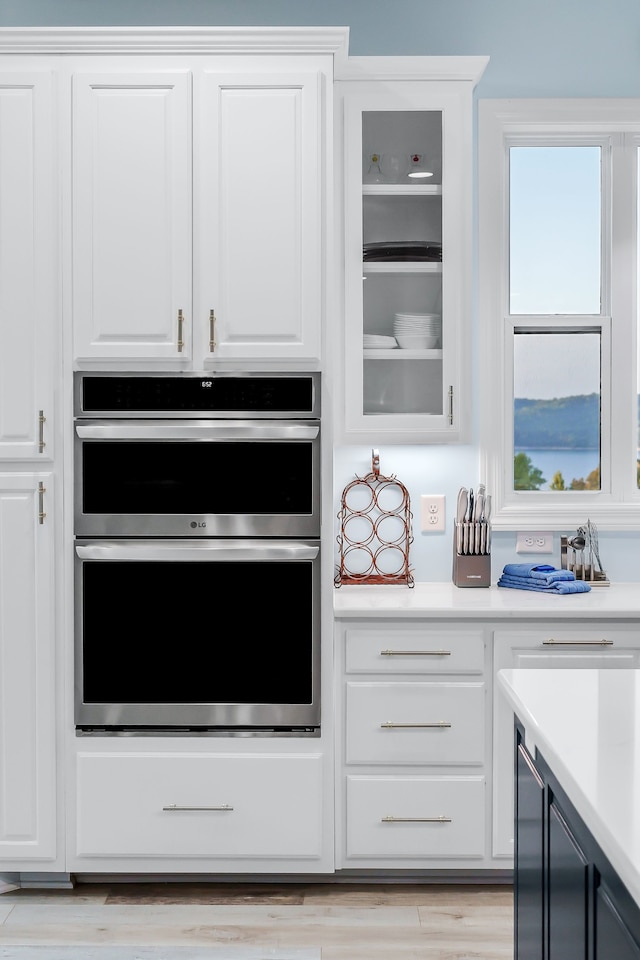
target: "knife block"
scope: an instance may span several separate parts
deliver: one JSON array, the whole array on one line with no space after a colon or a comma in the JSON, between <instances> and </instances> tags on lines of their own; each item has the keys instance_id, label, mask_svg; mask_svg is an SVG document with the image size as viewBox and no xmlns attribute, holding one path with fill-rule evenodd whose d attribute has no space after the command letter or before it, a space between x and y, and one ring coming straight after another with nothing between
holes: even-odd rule
<instances>
[{"instance_id":1,"label":"knife block","mask_svg":"<svg viewBox=\"0 0 640 960\"><path fill-rule=\"evenodd\" d=\"M453 559L453 568L452 581L458 587L489 587L491 583L491 554L473 555L457 554L454 536Z\"/></svg>"}]
</instances>

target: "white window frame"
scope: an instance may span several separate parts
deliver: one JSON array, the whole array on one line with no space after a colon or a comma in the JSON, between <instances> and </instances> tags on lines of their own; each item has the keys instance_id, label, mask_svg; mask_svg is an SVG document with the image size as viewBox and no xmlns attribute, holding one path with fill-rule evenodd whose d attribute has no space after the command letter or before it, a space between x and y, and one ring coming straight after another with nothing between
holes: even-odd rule
<instances>
[{"instance_id":1,"label":"white window frame","mask_svg":"<svg viewBox=\"0 0 640 960\"><path fill-rule=\"evenodd\" d=\"M492 524L495 529L514 530L533 528L566 531L590 519L606 530L640 530L640 492L636 485L637 385L638 356L637 315L638 213L636 153L621 146L640 145L640 99L510 100L480 100L478 104L478 228L479 302L478 349L480 457L482 477L492 498ZM568 145L585 143L603 146L603 172L602 199L601 315L585 317L510 315L509 308L509 147L516 145ZM514 328L563 330L600 329L602 354L601 405L601 489L597 491L513 491L513 332Z\"/></svg>"}]
</instances>

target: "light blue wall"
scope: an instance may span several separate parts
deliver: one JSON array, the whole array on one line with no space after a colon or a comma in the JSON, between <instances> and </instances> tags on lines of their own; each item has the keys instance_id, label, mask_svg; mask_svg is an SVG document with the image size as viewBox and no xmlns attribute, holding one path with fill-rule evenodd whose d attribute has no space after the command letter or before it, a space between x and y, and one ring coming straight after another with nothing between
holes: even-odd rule
<instances>
[{"instance_id":1,"label":"light blue wall","mask_svg":"<svg viewBox=\"0 0 640 960\"><path fill-rule=\"evenodd\" d=\"M640 3L636 0L509 0L0 0L0 26L170 25L183 26L208 25L349 26L351 55L490 55L491 61L477 90L480 97L561 96L640 96Z\"/></svg>"},{"instance_id":2,"label":"light blue wall","mask_svg":"<svg viewBox=\"0 0 640 960\"><path fill-rule=\"evenodd\" d=\"M354 55L489 55L490 62L476 90L477 97L640 97L640 2L636 0L473 0L0 0L0 27L39 26L349 26L350 34L349 52ZM478 445L476 438L469 445L440 447L381 446L381 474L395 474L408 487L415 515L411 562L417 580L449 581L451 574L451 517L458 486L476 486L480 478ZM600 552L611 581L640 581L640 539L638 535L600 532ZM443 534L421 534L417 526L420 493L444 493L447 498L447 531ZM362 476L371 470L371 447L350 447L337 450L335 472L338 491L356 475ZM493 536L493 580L506 562L515 559L515 535L503 533ZM557 553L550 562L560 562Z\"/></svg>"}]
</instances>

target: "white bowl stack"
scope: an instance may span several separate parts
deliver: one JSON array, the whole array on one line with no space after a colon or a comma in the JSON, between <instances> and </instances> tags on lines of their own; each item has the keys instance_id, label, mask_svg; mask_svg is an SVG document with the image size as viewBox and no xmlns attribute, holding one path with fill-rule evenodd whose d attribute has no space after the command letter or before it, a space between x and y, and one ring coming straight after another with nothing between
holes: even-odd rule
<instances>
[{"instance_id":1,"label":"white bowl stack","mask_svg":"<svg viewBox=\"0 0 640 960\"><path fill-rule=\"evenodd\" d=\"M365 349L386 349L395 348L398 346L395 337L386 335L363 334L363 345Z\"/></svg>"},{"instance_id":2,"label":"white bowl stack","mask_svg":"<svg viewBox=\"0 0 640 960\"><path fill-rule=\"evenodd\" d=\"M407 349L432 349L441 347L442 319L440 314L426 314L396 313L394 317L393 331L400 348Z\"/></svg>"}]
</instances>

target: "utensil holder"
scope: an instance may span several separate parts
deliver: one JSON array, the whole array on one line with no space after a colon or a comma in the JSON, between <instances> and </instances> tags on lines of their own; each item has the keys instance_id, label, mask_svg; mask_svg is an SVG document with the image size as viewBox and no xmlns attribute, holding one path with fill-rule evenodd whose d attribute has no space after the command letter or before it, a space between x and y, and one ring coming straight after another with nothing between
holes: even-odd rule
<instances>
[{"instance_id":1,"label":"utensil holder","mask_svg":"<svg viewBox=\"0 0 640 960\"><path fill-rule=\"evenodd\" d=\"M592 563L578 562L576 552L568 543L568 537L563 535L560 537L561 553L561 568L569 570L574 573L576 580L583 580L588 582L592 586L609 586L610 582L605 571L598 569L597 571Z\"/></svg>"},{"instance_id":2,"label":"utensil holder","mask_svg":"<svg viewBox=\"0 0 640 960\"><path fill-rule=\"evenodd\" d=\"M491 554L471 555L457 554L454 542L453 559L453 570L452 581L458 587L489 587L491 583Z\"/></svg>"}]
</instances>

